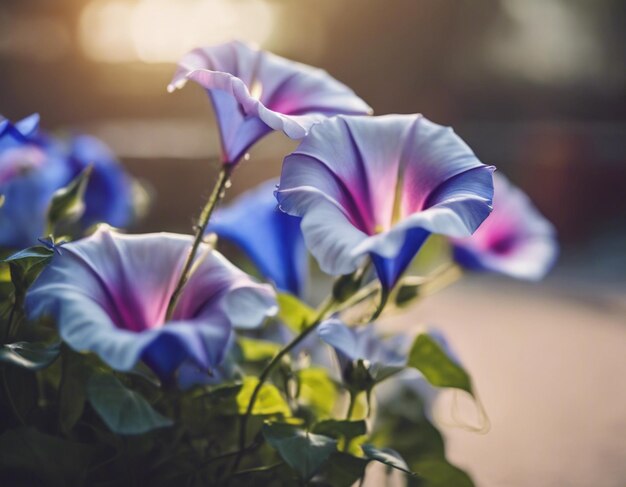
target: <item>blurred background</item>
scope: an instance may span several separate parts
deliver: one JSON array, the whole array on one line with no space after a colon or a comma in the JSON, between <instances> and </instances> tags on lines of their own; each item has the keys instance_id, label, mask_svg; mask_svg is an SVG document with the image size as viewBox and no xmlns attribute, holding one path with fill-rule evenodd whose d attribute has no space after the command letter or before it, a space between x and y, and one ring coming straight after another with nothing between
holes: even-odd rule
<instances>
[{"instance_id":1,"label":"blurred background","mask_svg":"<svg viewBox=\"0 0 626 487\"><path fill-rule=\"evenodd\" d=\"M451 459L470 471L479 486L626 486L626 36L626 3L622 0L319 0L309 3L282 0L0 0L0 113L14 120L38 111L45 129L93 132L111 146L131 171L154 189L155 201L151 213L134 231L170 230L187 232L214 178L218 139L208 98L195 85L168 96L165 89L178 58L189 49L239 38L253 42L284 56L323 68L351 87L380 114L421 112L437 123L453 126L485 163L494 164L530 195L542 212L557 225L563 253L555 271L544 283L533 285L473 276L414 310L416 319L443 327L476 380L493 425L486 437L446 427ZM240 165L228 198L278 173L283 156L294 144L275 133L253 148L251 160Z\"/></svg>"}]
</instances>

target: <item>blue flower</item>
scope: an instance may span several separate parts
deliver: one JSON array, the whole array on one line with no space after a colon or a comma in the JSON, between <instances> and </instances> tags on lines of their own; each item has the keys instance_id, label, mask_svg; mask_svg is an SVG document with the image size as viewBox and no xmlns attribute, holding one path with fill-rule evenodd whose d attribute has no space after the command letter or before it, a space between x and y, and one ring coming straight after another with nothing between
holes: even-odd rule
<instances>
[{"instance_id":1,"label":"blue flower","mask_svg":"<svg viewBox=\"0 0 626 487\"><path fill-rule=\"evenodd\" d=\"M435 233L455 237L470 236L489 214L493 194L492 167L484 166L465 143L450 129L437 125L418 115L390 115L379 117L351 117L339 116L314 126L295 152L285 158L277 196L281 208L289 214L303 218L301 226L307 246L325 272L334 275L351 273L361 265L367 256L371 257L384 290L392 288L430 234Z\"/></svg>"},{"instance_id":2,"label":"blue flower","mask_svg":"<svg viewBox=\"0 0 626 487\"><path fill-rule=\"evenodd\" d=\"M75 177L89 165L93 167L92 173L85 194L85 212L81 220L82 224L87 227L96 223L104 222L115 227L123 228L130 223L134 214L132 180L109 148L101 140L89 135L77 135L70 140L68 158Z\"/></svg>"},{"instance_id":3,"label":"blue flower","mask_svg":"<svg viewBox=\"0 0 626 487\"><path fill-rule=\"evenodd\" d=\"M48 206L55 191L65 185L71 180L72 172L65 159L59 155L48 152L38 133L39 116L33 115L15 124L7 120L0 121L0 196L2 200L0 207L0 247L11 248L22 248L35 244L45 231L45 218Z\"/></svg>"},{"instance_id":4,"label":"blue flower","mask_svg":"<svg viewBox=\"0 0 626 487\"><path fill-rule=\"evenodd\" d=\"M167 90L172 91L185 85L188 80L193 80L206 90L212 101L221 137L223 163L236 164L249 148L258 140L274 130L281 130L288 136L295 139L303 137L312 125L327 117L339 114L368 114L372 109L349 88L333 78L325 71L286 59L238 41L234 41L225 44L192 50L181 59L178 69Z\"/></svg>"},{"instance_id":5,"label":"blue flower","mask_svg":"<svg viewBox=\"0 0 626 487\"><path fill-rule=\"evenodd\" d=\"M298 296L303 296L308 275L307 253L300 227L300 219L286 214L279 210L274 195L277 180L269 180L242 195L229 206L218 209L210 223L208 231L216 233L220 237L234 243L242 249L257 267L263 276L274 283L279 290L286 291Z\"/></svg>"},{"instance_id":6,"label":"blue flower","mask_svg":"<svg viewBox=\"0 0 626 487\"><path fill-rule=\"evenodd\" d=\"M45 231L47 211L54 192L65 186L89 165L94 167L85 195L85 213L80 222L83 228L101 221L118 227L127 226L133 215L132 179L126 174L109 149L100 141L93 137L81 135L67 141L59 140L39 131L39 115L33 115L15 124L7 120L0 121L0 238L0 247L21 248L35 244Z\"/></svg>"},{"instance_id":7,"label":"blue flower","mask_svg":"<svg viewBox=\"0 0 626 487\"><path fill-rule=\"evenodd\" d=\"M161 377L168 378L184 363L191 361L207 371L220 364L228 347L234 327L251 328L258 326L266 317L277 312L274 292L270 286L257 283L206 245L201 246L195 271L186 285L171 318L166 318L166 311L191 241L191 237L172 234L155 234L128 236L101 229L90 237L63 245L62 254L56 254L28 292L25 306L31 319L49 315L56 320L61 338L75 350L93 352L114 369L124 371L131 369L142 359Z\"/></svg>"}]
</instances>

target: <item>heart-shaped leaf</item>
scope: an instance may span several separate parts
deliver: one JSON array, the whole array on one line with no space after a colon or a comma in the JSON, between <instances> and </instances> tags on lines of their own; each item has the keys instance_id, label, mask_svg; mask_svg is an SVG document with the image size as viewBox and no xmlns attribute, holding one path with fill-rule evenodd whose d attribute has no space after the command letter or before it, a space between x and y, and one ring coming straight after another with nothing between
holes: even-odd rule
<instances>
[{"instance_id":1,"label":"heart-shaped leaf","mask_svg":"<svg viewBox=\"0 0 626 487\"><path fill-rule=\"evenodd\" d=\"M97 373L91 376L87 384L87 398L93 407L112 432L129 435L141 434L152 430L173 425L173 421L157 412L152 407L140 394L127 388L112 374Z\"/></svg>"},{"instance_id":2,"label":"heart-shaped leaf","mask_svg":"<svg viewBox=\"0 0 626 487\"><path fill-rule=\"evenodd\" d=\"M332 453L337 450L337 440L325 436L311 433L288 424L274 423L264 425L263 434L269 445L276 449L285 462L298 473L303 480L307 481L316 474Z\"/></svg>"},{"instance_id":3,"label":"heart-shaped leaf","mask_svg":"<svg viewBox=\"0 0 626 487\"><path fill-rule=\"evenodd\" d=\"M442 347L438 344L436 340L426 333L422 333L416 337L409 354L407 365L420 371L431 384L438 387L449 387L461 389L473 395L471 380L467 372L454 360L450 357Z\"/></svg>"}]
</instances>

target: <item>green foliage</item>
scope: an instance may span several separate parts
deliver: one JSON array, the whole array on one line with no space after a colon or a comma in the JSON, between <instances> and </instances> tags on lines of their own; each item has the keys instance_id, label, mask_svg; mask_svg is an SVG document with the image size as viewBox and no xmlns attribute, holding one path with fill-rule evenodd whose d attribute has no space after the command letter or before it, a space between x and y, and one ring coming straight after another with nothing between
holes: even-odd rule
<instances>
[{"instance_id":1,"label":"green foliage","mask_svg":"<svg viewBox=\"0 0 626 487\"><path fill-rule=\"evenodd\" d=\"M311 409L317 419L323 419L331 417L337 401L338 393L337 386L330 378L327 371L320 367L310 367L297 372L298 383L299 383L298 397L301 404Z\"/></svg>"},{"instance_id":2,"label":"green foliage","mask_svg":"<svg viewBox=\"0 0 626 487\"><path fill-rule=\"evenodd\" d=\"M62 430L66 434L70 432L82 415L85 406L87 382L89 378L96 370L93 358L90 356L72 352L68 349L65 349L62 354L62 375L58 391L59 422Z\"/></svg>"},{"instance_id":3,"label":"green foliage","mask_svg":"<svg viewBox=\"0 0 626 487\"><path fill-rule=\"evenodd\" d=\"M468 374L462 367L449 357L440 345L432 338L427 334L421 334L416 337L409 354L407 365L420 371L431 384L438 387L449 387L461 389L473 395L471 380Z\"/></svg>"},{"instance_id":4,"label":"green foliage","mask_svg":"<svg viewBox=\"0 0 626 487\"><path fill-rule=\"evenodd\" d=\"M56 360L60 353L60 343L56 343L49 345L41 343L15 342L16 343L5 344L0 346L0 361L30 370L40 370L46 368Z\"/></svg>"},{"instance_id":5,"label":"green foliage","mask_svg":"<svg viewBox=\"0 0 626 487\"><path fill-rule=\"evenodd\" d=\"M64 223L71 223L78 220L85 211L84 196L93 168L92 166L88 166L73 180L67 186L56 191L53 196L48 209L48 220L50 228L54 228L58 225Z\"/></svg>"},{"instance_id":6,"label":"green foliage","mask_svg":"<svg viewBox=\"0 0 626 487\"><path fill-rule=\"evenodd\" d=\"M359 457L343 452L336 451L332 453L324 466L322 476L325 480L324 485L328 485L334 487L350 487L364 477L366 468L369 462L368 459Z\"/></svg>"},{"instance_id":7,"label":"green foliage","mask_svg":"<svg viewBox=\"0 0 626 487\"><path fill-rule=\"evenodd\" d=\"M422 487L447 487L451 486L460 487L473 487L474 485L468 474L453 465L442 459L434 459L424 459L416 462L414 467L420 477L420 481L414 483Z\"/></svg>"},{"instance_id":8,"label":"green foliage","mask_svg":"<svg viewBox=\"0 0 626 487\"><path fill-rule=\"evenodd\" d=\"M291 417L291 411L287 403L277 387L266 382L261 388L252 411L252 415L258 415L267 416L280 415L284 417ZM254 390L259 381L254 377L245 377L240 391L238 392L237 399L238 410L240 414L245 414L251 399Z\"/></svg>"},{"instance_id":9,"label":"green foliage","mask_svg":"<svg viewBox=\"0 0 626 487\"><path fill-rule=\"evenodd\" d=\"M10 269L11 278L15 291L16 298L20 306L27 290L42 270L52 257L54 252L46 246L35 246L16 253L6 258L4 262L8 264Z\"/></svg>"},{"instance_id":10,"label":"green foliage","mask_svg":"<svg viewBox=\"0 0 626 487\"><path fill-rule=\"evenodd\" d=\"M410 469L399 453L390 448L377 448L371 445L362 445L361 447L365 455L368 459L382 463L389 467L399 470L410 475L416 475Z\"/></svg>"},{"instance_id":11,"label":"green foliage","mask_svg":"<svg viewBox=\"0 0 626 487\"><path fill-rule=\"evenodd\" d=\"M250 362L259 362L271 360L280 350L280 346L278 343L245 337L239 337L238 342L244 360Z\"/></svg>"},{"instance_id":12,"label":"green foliage","mask_svg":"<svg viewBox=\"0 0 626 487\"><path fill-rule=\"evenodd\" d=\"M96 453L96 447L90 445L64 439L40 432L32 426L8 430L0 436L0 482L4 485L51 485L55 486L76 485L81 485L85 479L88 465Z\"/></svg>"},{"instance_id":13,"label":"green foliage","mask_svg":"<svg viewBox=\"0 0 626 487\"><path fill-rule=\"evenodd\" d=\"M269 445L276 449L285 462L297 472L305 482L312 478L337 448L337 441L329 437L311 433L288 424L274 423L263 426L263 434Z\"/></svg>"},{"instance_id":14,"label":"green foliage","mask_svg":"<svg viewBox=\"0 0 626 487\"><path fill-rule=\"evenodd\" d=\"M90 377L87 383L86 394L89 401L101 418L112 432L125 435L132 435L141 434L159 428L171 426L173 422L159 413L138 393L125 387L114 375L102 373L96 373Z\"/></svg>"},{"instance_id":15,"label":"green foliage","mask_svg":"<svg viewBox=\"0 0 626 487\"><path fill-rule=\"evenodd\" d=\"M411 471L415 472L418 477L409 477L409 485L417 487L446 487L450 486L469 487L473 486L471 479L461 470L448 462L445 455L445 446L443 437L427 418L422 399L414 390L407 388L398 394L393 402L384 405L379 412L377 426L372 438L373 442L382 448L390 446L401 455Z\"/></svg>"},{"instance_id":16,"label":"green foliage","mask_svg":"<svg viewBox=\"0 0 626 487\"><path fill-rule=\"evenodd\" d=\"M310 324L313 323L316 317L316 311L293 295L285 293L279 293L277 297L279 308L278 318L294 332L299 333Z\"/></svg>"}]
</instances>

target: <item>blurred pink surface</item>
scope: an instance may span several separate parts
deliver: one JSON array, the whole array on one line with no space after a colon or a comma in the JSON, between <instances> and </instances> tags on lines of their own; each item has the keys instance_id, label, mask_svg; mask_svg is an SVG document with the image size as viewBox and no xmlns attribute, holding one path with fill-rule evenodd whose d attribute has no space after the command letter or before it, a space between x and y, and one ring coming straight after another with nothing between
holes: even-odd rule
<instances>
[{"instance_id":1,"label":"blurred pink surface","mask_svg":"<svg viewBox=\"0 0 626 487\"><path fill-rule=\"evenodd\" d=\"M470 471L478 487L581 486L623 487L626 483L626 293L613 287L593 285L573 285L571 280L562 278L536 285L497 279L469 278L425 300L406 314L386 318L391 327L424 325L435 326L444 331L474 380L491 422L491 430L483 435L444 425L449 460ZM450 402L445 396L436 411L445 417L450 417ZM463 400L462 416L473 417Z\"/></svg>"}]
</instances>

